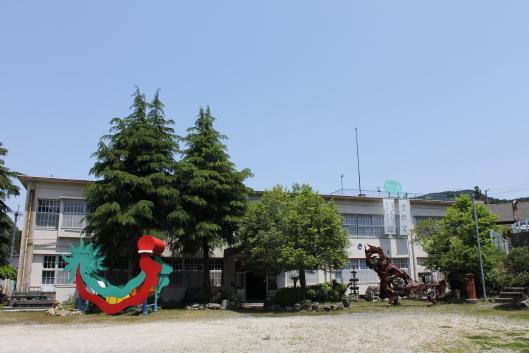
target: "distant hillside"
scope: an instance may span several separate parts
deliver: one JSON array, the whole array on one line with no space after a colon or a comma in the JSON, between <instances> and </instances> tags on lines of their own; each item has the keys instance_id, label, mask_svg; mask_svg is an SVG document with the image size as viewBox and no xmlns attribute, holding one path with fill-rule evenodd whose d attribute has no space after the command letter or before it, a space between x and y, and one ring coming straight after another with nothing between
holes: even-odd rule
<instances>
[{"instance_id":1,"label":"distant hillside","mask_svg":"<svg viewBox=\"0 0 529 353\"><path fill-rule=\"evenodd\" d=\"M479 189L470 189L454 191L450 191L436 192L423 195L417 198L417 199L450 201L453 201L458 195L465 194L470 196L473 194L477 194L476 200L485 201L486 197ZM503 203L512 202L514 199L500 199L488 196L488 202L492 204L497 203ZM529 201L529 197L524 197L522 198L517 198L518 201Z\"/></svg>"}]
</instances>

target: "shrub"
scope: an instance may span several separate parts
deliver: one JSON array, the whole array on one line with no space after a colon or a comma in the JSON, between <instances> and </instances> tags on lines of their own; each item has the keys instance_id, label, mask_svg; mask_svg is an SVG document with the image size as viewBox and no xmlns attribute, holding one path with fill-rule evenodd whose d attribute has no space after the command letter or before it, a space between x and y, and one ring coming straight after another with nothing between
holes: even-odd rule
<instances>
[{"instance_id":1,"label":"shrub","mask_svg":"<svg viewBox=\"0 0 529 353\"><path fill-rule=\"evenodd\" d=\"M302 310L311 310L312 306L312 301L308 299L306 299L302 301L301 306Z\"/></svg>"},{"instance_id":2,"label":"shrub","mask_svg":"<svg viewBox=\"0 0 529 353\"><path fill-rule=\"evenodd\" d=\"M529 247L520 247L518 248L514 248L506 257L504 261L505 266L506 270L510 273L515 274L521 273L529 271Z\"/></svg>"},{"instance_id":3,"label":"shrub","mask_svg":"<svg viewBox=\"0 0 529 353\"><path fill-rule=\"evenodd\" d=\"M201 288L190 288L186 290L185 294L184 303L187 304L205 304L209 302L209 298L207 294L203 292Z\"/></svg>"},{"instance_id":4,"label":"shrub","mask_svg":"<svg viewBox=\"0 0 529 353\"><path fill-rule=\"evenodd\" d=\"M305 299L305 291L301 288L280 288L277 292L274 298L274 303L281 306L286 306L295 304L300 302Z\"/></svg>"},{"instance_id":5,"label":"shrub","mask_svg":"<svg viewBox=\"0 0 529 353\"><path fill-rule=\"evenodd\" d=\"M317 293L315 289L311 288L310 288L306 290L306 298L311 299L309 300L316 301L317 299Z\"/></svg>"},{"instance_id":6,"label":"shrub","mask_svg":"<svg viewBox=\"0 0 529 353\"><path fill-rule=\"evenodd\" d=\"M520 272L509 276L510 278L509 285L512 287L529 287L529 272Z\"/></svg>"}]
</instances>

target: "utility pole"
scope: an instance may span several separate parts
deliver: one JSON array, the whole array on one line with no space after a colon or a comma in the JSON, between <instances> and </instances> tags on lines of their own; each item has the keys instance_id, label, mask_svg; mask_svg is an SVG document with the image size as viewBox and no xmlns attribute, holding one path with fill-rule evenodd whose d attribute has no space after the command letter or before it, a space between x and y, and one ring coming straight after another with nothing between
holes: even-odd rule
<instances>
[{"instance_id":1,"label":"utility pole","mask_svg":"<svg viewBox=\"0 0 529 353\"><path fill-rule=\"evenodd\" d=\"M11 246L10 253L10 259L12 265L14 262L14 250L16 234L17 227L17 223L19 216L23 215L19 212L19 207L18 205L17 210L14 214L14 222L12 232Z\"/></svg>"},{"instance_id":2,"label":"utility pole","mask_svg":"<svg viewBox=\"0 0 529 353\"><path fill-rule=\"evenodd\" d=\"M358 134L357 128L355 128L356 147L357 161L358 180L359 196L364 196L362 195L361 182L360 168L359 155Z\"/></svg>"},{"instance_id":3,"label":"utility pole","mask_svg":"<svg viewBox=\"0 0 529 353\"><path fill-rule=\"evenodd\" d=\"M475 226L475 230L477 241L478 252L480 268L481 278L482 288L484 300L487 301L487 297L485 284L484 275L483 264L481 252L481 247L480 243L479 230L477 213L475 203L474 194L472 194L472 201L473 211Z\"/></svg>"},{"instance_id":4,"label":"utility pole","mask_svg":"<svg viewBox=\"0 0 529 353\"><path fill-rule=\"evenodd\" d=\"M342 197L344 195L343 180L344 175L342 173L340 177L341 187L341 193Z\"/></svg>"}]
</instances>

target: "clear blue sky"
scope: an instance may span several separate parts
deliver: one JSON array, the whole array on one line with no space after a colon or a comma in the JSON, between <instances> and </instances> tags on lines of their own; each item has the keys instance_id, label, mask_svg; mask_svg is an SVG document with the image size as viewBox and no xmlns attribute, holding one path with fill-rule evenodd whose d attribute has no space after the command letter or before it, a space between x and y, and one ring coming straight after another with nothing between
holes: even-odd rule
<instances>
[{"instance_id":1,"label":"clear blue sky","mask_svg":"<svg viewBox=\"0 0 529 353\"><path fill-rule=\"evenodd\" d=\"M359 128L363 188L374 189L388 179L398 179L407 192L427 192L479 186L498 197L529 195L528 135L529 131L529 1L282 1L196 1L52 1L5 1L0 8L0 139L9 150L8 167L27 174L71 178L87 178L99 137L108 131L110 118L127 114L134 85L138 85L149 97L160 87L168 118L175 119L177 132L181 134L193 123L199 106L210 105L220 131L227 135L230 154L239 168L249 167L255 175L248 184L256 189L266 189L278 183L308 182L324 194L339 189L341 173L346 187L356 187L356 164L354 148L354 127ZM24 203L22 198L9 200L11 206Z\"/></svg>"}]
</instances>

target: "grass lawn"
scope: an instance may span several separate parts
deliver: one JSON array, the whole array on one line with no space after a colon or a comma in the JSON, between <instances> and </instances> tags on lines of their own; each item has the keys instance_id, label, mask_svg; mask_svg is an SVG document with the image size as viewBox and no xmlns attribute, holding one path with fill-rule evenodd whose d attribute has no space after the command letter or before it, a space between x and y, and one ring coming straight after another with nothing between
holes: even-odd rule
<instances>
[{"instance_id":1,"label":"grass lawn","mask_svg":"<svg viewBox=\"0 0 529 353\"><path fill-rule=\"evenodd\" d=\"M515 310L508 307L491 304L439 304L429 307L424 301L401 300L401 305L391 306L384 302L365 302L353 303L351 307L345 310L331 313L322 312L238 312L227 310L196 310L174 309L164 309L146 316L141 315L137 312L131 312L115 315L110 315L99 313L70 316L63 317L46 315L45 312L4 312L0 310L0 325L13 324L44 324L93 323L129 323L174 320L214 320L226 318L249 317L272 317L333 315L383 313L416 313L424 314L433 313L454 314L479 317L499 317L507 319L527 321L529 326L529 310Z\"/></svg>"}]
</instances>

